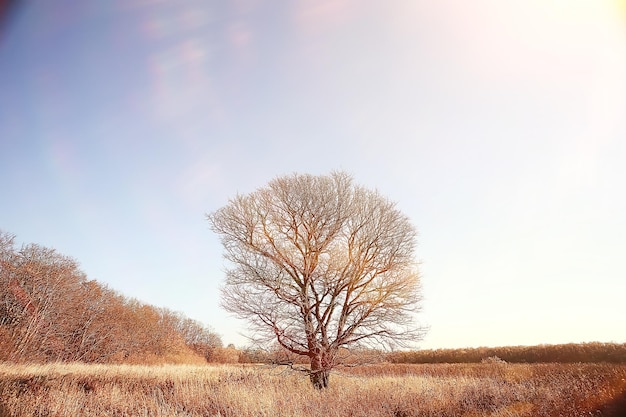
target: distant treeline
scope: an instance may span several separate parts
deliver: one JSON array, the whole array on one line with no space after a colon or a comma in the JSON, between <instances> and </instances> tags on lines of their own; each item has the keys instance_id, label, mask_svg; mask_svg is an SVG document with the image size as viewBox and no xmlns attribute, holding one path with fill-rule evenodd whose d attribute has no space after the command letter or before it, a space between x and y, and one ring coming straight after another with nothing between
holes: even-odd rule
<instances>
[{"instance_id":1,"label":"distant treeline","mask_svg":"<svg viewBox=\"0 0 626 417\"><path fill-rule=\"evenodd\" d=\"M183 315L163 308L159 308L125 297L93 280L89 280L72 258L59 254L56 250L30 243L16 248L13 235L0 231L0 361L27 362L72 361L107 363L157 363L172 362L185 363L211 361L220 351L222 344L220 337L202 324Z\"/></svg>"},{"instance_id":2,"label":"distant treeline","mask_svg":"<svg viewBox=\"0 0 626 417\"><path fill-rule=\"evenodd\" d=\"M485 361L501 360L512 363L576 363L580 362L597 363L601 362L614 363L626 363L626 344L590 342L590 343L527 346L492 347L453 349L424 350L392 353L387 356L388 360L393 363L408 363L423 364L446 363L477 363Z\"/></svg>"}]
</instances>

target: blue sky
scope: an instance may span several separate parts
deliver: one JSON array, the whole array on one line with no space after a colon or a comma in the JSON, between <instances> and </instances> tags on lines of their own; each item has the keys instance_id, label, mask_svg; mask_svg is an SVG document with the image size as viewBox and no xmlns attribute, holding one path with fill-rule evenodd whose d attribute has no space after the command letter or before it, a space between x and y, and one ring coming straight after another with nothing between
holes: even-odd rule
<instances>
[{"instance_id":1,"label":"blue sky","mask_svg":"<svg viewBox=\"0 0 626 417\"><path fill-rule=\"evenodd\" d=\"M180 311L213 327L227 343L244 344L245 326L219 308L219 291L224 269L220 244L204 217L237 193L251 192L277 176L295 172L321 174L340 169L351 173L359 184L376 189L396 202L419 229L419 252L425 301L418 320L432 328L420 346L425 348L603 341L626 342L626 117L626 6L623 0L473 0L469 1L243 0L131 0L103 1L23 0L5 21L0 34L0 176L3 186L0 229L16 234L20 241L41 243L77 259L88 276L132 297Z\"/></svg>"}]
</instances>

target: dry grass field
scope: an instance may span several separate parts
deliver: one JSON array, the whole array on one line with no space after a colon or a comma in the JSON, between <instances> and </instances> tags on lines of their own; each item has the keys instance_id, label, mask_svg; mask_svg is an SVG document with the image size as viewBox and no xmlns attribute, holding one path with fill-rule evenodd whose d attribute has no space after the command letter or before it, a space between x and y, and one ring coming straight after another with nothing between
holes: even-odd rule
<instances>
[{"instance_id":1,"label":"dry grass field","mask_svg":"<svg viewBox=\"0 0 626 417\"><path fill-rule=\"evenodd\" d=\"M624 400L626 395L626 365L588 364L547 364L533 365L493 363L487 364L389 365L384 364L342 369L332 373L330 388L321 391L315 390L305 376L282 368L232 365L214 366L149 366L64 364L30 365L0 364L0 417L43 416L153 416L157 417L234 416L354 417L465 416L562 416L566 417L591 416L625 416Z\"/></svg>"}]
</instances>

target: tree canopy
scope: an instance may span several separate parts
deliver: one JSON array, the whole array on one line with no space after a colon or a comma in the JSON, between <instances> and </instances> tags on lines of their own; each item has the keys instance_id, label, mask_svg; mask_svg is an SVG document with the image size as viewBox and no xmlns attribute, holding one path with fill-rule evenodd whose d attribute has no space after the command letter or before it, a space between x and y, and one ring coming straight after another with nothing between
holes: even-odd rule
<instances>
[{"instance_id":1,"label":"tree canopy","mask_svg":"<svg viewBox=\"0 0 626 417\"><path fill-rule=\"evenodd\" d=\"M267 186L247 195L237 195L224 207L207 216L212 228L221 238L229 265L222 291L222 304L227 310L248 321L254 338L262 342L277 341L285 350L310 358L310 374L313 384L319 388L327 387L330 370L341 361L338 354L341 349L352 346L393 347L417 340L424 333L414 320L421 298L418 269L414 256L416 244L416 231L407 217L398 210L395 204L374 191L356 185L348 174L335 172L326 176L319 176L295 174L274 179Z\"/></svg>"}]
</instances>

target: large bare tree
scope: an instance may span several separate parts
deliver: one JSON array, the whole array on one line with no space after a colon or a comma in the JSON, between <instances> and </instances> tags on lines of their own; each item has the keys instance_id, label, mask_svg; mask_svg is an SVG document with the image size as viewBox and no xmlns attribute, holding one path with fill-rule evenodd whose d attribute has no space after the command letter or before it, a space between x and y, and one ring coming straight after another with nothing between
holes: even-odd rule
<instances>
[{"instance_id":1,"label":"large bare tree","mask_svg":"<svg viewBox=\"0 0 626 417\"><path fill-rule=\"evenodd\" d=\"M221 238L229 266L222 292L222 303L225 309L250 322L253 338L262 342L276 341L289 352L308 357L310 362L309 376L315 388L327 388L330 370L340 363L339 350L351 346L389 348L419 339L423 332L415 323L414 314L419 308L420 294L419 277L415 259L416 231L407 217L398 210L395 204L374 191L355 185L351 177L341 171L325 176L301 175L297 174L273 179L267 186L247 195L238 195L225 206L207 216L212 228Z\"/></svg>"}]
</instances>

